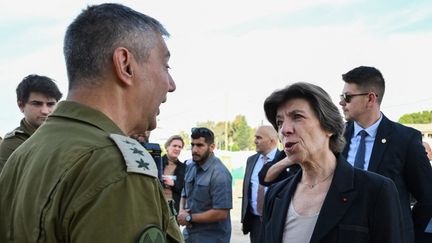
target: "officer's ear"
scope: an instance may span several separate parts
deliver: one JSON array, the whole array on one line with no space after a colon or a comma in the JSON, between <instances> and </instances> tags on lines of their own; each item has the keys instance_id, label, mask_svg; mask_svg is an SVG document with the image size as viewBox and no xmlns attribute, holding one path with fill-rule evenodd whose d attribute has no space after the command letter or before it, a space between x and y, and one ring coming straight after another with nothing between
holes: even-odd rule
<instances>
[{"instance_id":1,"label":"officer's ear","mask_svg":"<svg viewBox=\"0 0 432 243\"><path fill-rule=\"evenodd\" d=\"M26 102L19 100L18 99L17 104L18 106L22 113L23 111L24 113L25 102L26 104Z\"/></svg>"},{"instance_id":2,"label":"officer's ear","mask_svg":"<svg viewBox=\"0 0 432 243\"><path fill-rule=\"evenodd\" d=\"M134 74L133 65L135 62L135 60L131 52L127 49L123 47L119 47L114 50L113 57L113 70L118 79L121 83L123 85L129 86L133 84L133 80L132 79Z\"/></svg>"}]
</instances>

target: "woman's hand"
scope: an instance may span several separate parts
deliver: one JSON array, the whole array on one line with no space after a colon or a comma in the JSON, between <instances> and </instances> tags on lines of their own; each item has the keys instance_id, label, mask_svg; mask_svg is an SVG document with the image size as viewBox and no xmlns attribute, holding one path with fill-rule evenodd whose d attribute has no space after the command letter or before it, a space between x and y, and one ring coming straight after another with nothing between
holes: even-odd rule
<instances>
[{"instance_id":1,"label":"woman's hand","mask_svg":"<svg viewBox=\"0 0 432 243\"><path fill-rule=\"evenodd\" d=\"M276 163L282 163L279 165L283 165L286 169L287 168L290 166L294 165L294 162L289 158L291 157L287 155L286 157Z\"/></svg>"},{"instance_id":2,"label":"woman's hand","mask_svg":"<svg viewBox=\"0 0 432 243\"><path fill-rule=\"evenodd\" d=\"M170 186L174 186L174 180L170 177L169 176L165 176L163 175L162 177L164 184Z\"/></svg>"}]
</instances>

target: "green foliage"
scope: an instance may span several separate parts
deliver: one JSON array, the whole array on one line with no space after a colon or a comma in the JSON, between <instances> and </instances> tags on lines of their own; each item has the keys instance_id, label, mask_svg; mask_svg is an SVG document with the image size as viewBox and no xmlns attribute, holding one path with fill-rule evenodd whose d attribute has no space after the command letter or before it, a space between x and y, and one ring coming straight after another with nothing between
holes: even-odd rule
<instances>
[{"instance_id":1,"label":"green foliage","mask_svg":"<svg viewBox=\"0 0 432 243\"><path fill-rule=\"evenodd\" d=\"M199 122L197 123L197 127L204 127L208 128L213 131L213 132L215 135L215 143L218 148L220 148L220 142L224 139L222 138L221 137L220 130L221 130L220 126L218 127L216 123L212 121L208 121L206 122Z\"/></svg>"},{"instance_id":2,"label":"green foliage","mask_svg":"<svg viewBox=\"0 0 432 243\"><path fill-rule=\"evenodd\" d=\"M237 115L233 122L227 121L222 121L216 123L212 121L202 122L198 122L197 125L199 127L206 127L210 129L214 132L215 136L215 143L218 149L225 150L233 151L252 150L255 148L253 143L255 130L248 125L245 116L241 115Z\"/></svg>"},{"instance_id":3,"label":"green foliage","mask_svg":"<svg viewBox=\"0 0 432 243\"><path fill-rule=\"evenodd\" d=\"M230 151L240 151L240 148L238 144L237 143L233 143L230 147Z\"/></svg>"},{"instance_id":4,"label":"green foliage","mask_svg":"<svg viewBox=\"0 0 432 243\"><path fill-rule=\"evenodd\" d=\"M421 111L423 112L419 112L408 114L406 114L401 117L400 116L399 122L403 124L427 124L432 123L432 111Z\"/></svg>"},{"instance_id":5,"label":"green foliage","mask_svg":"<svg viewBox=\"0 0 432 243\"><path fill-rule=\"evenodd\" d=\"M233 129L233 139L238 147L239 150L249 150L253 144L253 129L248 126L245 116L239 115L238 115L233 122L232 131ZM233 151L237 151L235 150L233 148Z\"/></svg>"},{"instance_id":6,"label":"green foliage","mask_svg":"<svg viewBox=\"0 0 432 243\"><path fill-rule=\"evenodd\" d=\"M191 141L191 137L190 136L187 132L183 131L180 131L179 135L181 136L184 141L185 145L184 143L184 149L190 149L191 145L190 146Z\"/></svg>"}]
</instances>

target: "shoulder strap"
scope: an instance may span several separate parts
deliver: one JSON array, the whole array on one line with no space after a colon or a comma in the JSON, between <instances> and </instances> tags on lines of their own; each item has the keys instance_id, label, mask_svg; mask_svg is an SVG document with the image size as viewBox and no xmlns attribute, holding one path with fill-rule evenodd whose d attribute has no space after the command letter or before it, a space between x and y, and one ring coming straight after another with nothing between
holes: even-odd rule
<instances>
[{"instance_id":1,"label":"shoulder strap","mask_svg":"<svg viewBox=\"0 0 432 243\"><path fill-rule=\"evenodd\" d=\"M127 168L127 172L143 174L151 176L157 178L158 176L158 171L155 163L152 157L143 146L133 139L128 137L116 134L110 134L110 137L115 143L121 152L124 158Z\"/></svg>"},{"instance_id":2,"label":"shoulder strap","mask_svg":"<svg viewBox=\"0 0 432 243\"><path fill-rule=\"evenodd\" d=\"M14 129L14 130L10 132L5 135L4 139L10 138L16 136L18 134L25 134L25 132L24 131L19 129L20 128L18 128Z\"/></svg>"}]
</instances>

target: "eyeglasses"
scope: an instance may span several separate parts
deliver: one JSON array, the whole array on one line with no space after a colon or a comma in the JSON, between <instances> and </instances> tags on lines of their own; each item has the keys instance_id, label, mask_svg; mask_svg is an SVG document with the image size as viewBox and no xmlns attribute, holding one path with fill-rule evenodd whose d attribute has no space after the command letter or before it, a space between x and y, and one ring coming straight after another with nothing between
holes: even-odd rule
<instances>
[{"instance_id":1,"label":"eyeglasses","mask_svg":"<svg viewBox=\"0 0 432 243\"><path fill-rule=\"evenodd\" d=\"M363 96L371 94L371 91L367 93L353 94L347 94L345 93L340 95L340 100L346 102L346 103L350 103L353 97L358 96ZM375 96L377 97L379 96L374 93L372 93L373 94L377 95Z\"/></svg>"}]
</instances>

